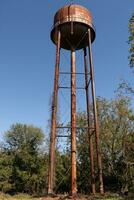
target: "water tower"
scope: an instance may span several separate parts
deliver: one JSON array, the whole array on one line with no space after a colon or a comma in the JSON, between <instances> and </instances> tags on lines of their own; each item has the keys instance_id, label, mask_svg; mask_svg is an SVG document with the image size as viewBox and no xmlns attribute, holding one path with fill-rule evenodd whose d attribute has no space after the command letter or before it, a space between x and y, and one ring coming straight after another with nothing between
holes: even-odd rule
<instances>
[{"instance_id":1,"label":"water tower","mask_svg":"<svg viewBox=\"0 0 134 200\"><path fill-rule=\"evenodd\" d=\"M84 65L84 72L85 86L84 88L86 97L87 127L82 127L87 130L89 136L90 160L91 182L92 188L92 192L94 195L96 191L95 184L94 156L94 151L93 146L92 137L95 137L96 148L98 171L99 175L98 177L100 185L99 184L100 193L103 194L104 193L103 184L102 167L100 146L99 131L98 119L97 115L96 102L95 90L94 75L93 61L92 56L92 48L91 44L95 39L95 29L93 25L92 17L90 11L81 5L71 4L63 7L56 12L54 19L54 24L51 33L51 39L56 46L56 59L55 68L54 87L52 105L51 131L50 142L50 156L49 167L48 190L48 194L52 194L56 191L54 191L55 163L55 146L57 134L57 108L58 96L59 82L59 78L61 74L60 65L60 52L61 48L70 51L70 66L68 74L70 74L70 98L71 106L70 110L71 120L70 124L71 136L71 194L74 195L77 193L77 178L76 171L77 173L76 164L76 146L77 148L76 139L76 132L77 128L76 119L76 90L79 89L76 85L76 78L77 74L76 67L76 58L75 54L77 50L83 49ZM93 109L93 126L91 126L90 117L90 109L91 105ZM89 95L92 99L91 103Z\"/></svg>"}]
</instances>

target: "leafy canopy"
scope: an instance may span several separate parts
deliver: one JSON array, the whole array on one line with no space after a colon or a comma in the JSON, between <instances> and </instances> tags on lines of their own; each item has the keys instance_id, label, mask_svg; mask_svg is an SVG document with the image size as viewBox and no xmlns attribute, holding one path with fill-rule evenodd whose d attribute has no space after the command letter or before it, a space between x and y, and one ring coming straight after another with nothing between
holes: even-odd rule
<instances>
[{"instance_id":1,"label":"leafy canopy","mask_svg":"<svg viewBox=\"0 0 134 200\"><path fill-rule=\"evenodd\" d=\"M129 43L130 47L129 52L130 54L129 59L130 67L133 68L134 68L134 13L133 11L132 16L129 21L129 30L130 34L129 39Z\"/></svg>"}]
</instances>

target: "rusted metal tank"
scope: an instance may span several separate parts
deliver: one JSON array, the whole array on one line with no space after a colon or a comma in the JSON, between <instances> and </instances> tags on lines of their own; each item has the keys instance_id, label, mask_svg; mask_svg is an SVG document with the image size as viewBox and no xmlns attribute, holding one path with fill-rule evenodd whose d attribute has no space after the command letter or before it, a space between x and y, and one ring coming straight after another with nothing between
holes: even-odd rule
<instances>
[{"instance_id":1,"label":"rusted metal tank","mask_svg":"<svg viewBox=\"0 0 134 200\"><path fill-rule=\"evenodd\" d=\"M77 50L85 47L88 46L88 41L87 32L89 28L91 31L91 41L93 42L95 38L95 30L92 21L92 17L90 11L88 10L84 7L79 5L73 4L71 4L63 7L56 12L54 19L54 24L51 33L51 37L52 41L56 44L57 39L57 32L58 28L60 28L61 34L61 48L63 48L69 50L73 49Z\"/></svg>"}]
</instances>

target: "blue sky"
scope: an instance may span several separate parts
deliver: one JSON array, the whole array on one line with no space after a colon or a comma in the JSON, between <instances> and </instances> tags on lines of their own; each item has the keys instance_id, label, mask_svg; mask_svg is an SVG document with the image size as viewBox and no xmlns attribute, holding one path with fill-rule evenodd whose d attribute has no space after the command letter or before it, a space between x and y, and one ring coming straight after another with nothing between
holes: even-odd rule
<instances>
[{"instance_id":1,"label":"blue sky","mask_svg":"<svg viewBox=\"0 0 134 200\"><path fill-rule=\"evenodd\" d=\"M54 67L55 61L55 47L50 39L50 32L53 21L54 13L61 7L70 2L71 1L57 0L0 0L0 131L1 135L14 123L18 122L30 124L33 124L40 127L45 131L50 117L50 99L53 88ZM134 0L100 0L79 0L74 2L85 6L91 10L96 28L97 36L93 46L93 53L95 70L96 90L96 94L107 98L111 98L114 96L114 92L121 78L129 80L132 84L134 83L132 73L128 66L128 46L127 42L129 33L128 32L128 21L134 8Z\"/></svg>"}]
</instances>

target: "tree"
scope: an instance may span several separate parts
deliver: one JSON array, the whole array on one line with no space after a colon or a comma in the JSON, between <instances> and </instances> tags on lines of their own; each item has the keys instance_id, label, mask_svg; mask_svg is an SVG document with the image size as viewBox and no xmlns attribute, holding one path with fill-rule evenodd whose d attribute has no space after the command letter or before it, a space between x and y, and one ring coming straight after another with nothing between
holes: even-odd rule
<instances>
[{"instance_id":1,"label":"tree","mask_svg":"<svg viewBox=\"0 0 134 200\"><path fill-rule=\"evenodd\" d=\"M10 130L5 133L5 145L3 157L6 152L9 156L12 162L10 166L10 181L8 181L11 185L10 191L15 192L25 192L29 193L36 194L42 191L46 186L46 181L45 179L47 175L47 169L46 161L48 156L44 155L43 156L40 152L41 145L43 144L44 139L44 135L41 129L30 125L30 126L23 124L16 124L11 126ZM5 171L9 168L5 166Z\"/></svg>"},{"instance_id":2,"label":"tree","mask_svg":"<svg viewBox=\"0 0 134 200\"><path fill-rule=\"evenodd\" d=\"M133 12L131 17L129 21L129 33L130 33L128 41L129 47L129 64L130 68L134 69L134 12ZM120 84L119 85L119 90L126 94L134 95L134 89L132 85L127 81L125 80L121 80Z\"/></svg>"},{"instance_id":3,"label":"tree","mask_svg":"<svg viewBox=\"0 0 134 200\"><path fill-rule=\"evenodd\" d=\"M118 94L115 99L109 100L99 97L97 100L97 104L99 119L100 127L101 145L103 162L104 184L106 190L115 191L119 191L126 192L126 190L130 190L130 188L133 183L132 177L133 175L133 163L134 163L133 159L134 155L133 156L134 149L133 142L134 136L133 138L134 128L134 115L133 111L130 106L130 99L124 96ZM78 129L77 132L77 179L78 191L84 193L89 193L90 191L91 180L90 173L89 145L87 130L83 129ZM80 111L77 115L77 125L82 127L83 126L87 126L86 117L86 113ZM96 166L95 168L95 172L96 182L98 179L98 172ZM94 155L95 157L95 167L97 164L96 159L96 153ZM95 147L95 142L93 139L93 143Z\"/></svg>"},{"instance_id":4,"label":"tree","mask_svg":"<svg viewBox=\"0 0 134 200\"><path fill-rule=\"evenodd\" d=\"M22 150L26 150L29 153L33 154L37 154L39 150L40 145L43 143L44 135L41 129L35 127L31 125L29 126L21 124L16 124L11 126L10 130L5 133L5 138L7 146L8 149L12 151Z\"/></svg>"},{"instance_id":5,"label":"tree","mask_svg":"<svg viewBox=\"0 0 134 200\"><path fill-rule=\"evenodd\" d=\"M128 154L124 153L126 152L126 147L125 145L127 140L129 141L129 145L133 148L133 142L132 138L134 127L134 114L131 108L130 107L130 99L119 95L114 100L110 101L108 101L104 99L98 99L98 103L99 117L101 126L102 148L103 156L104 170L105 184L107 188L107 189L111 189L115 190L120 189L125 192L126 188L128 191L133 183L131 178L130 180L129 172L130 168L128 170ZM133 163L133 159L132 150L129 160L132 164Z\"/></svg>"},{"instance_id":6,"label":"tree","mask_svg":"<svg viewBox=\"0 0 134 200\"><path fill-rule=\"evenodd\" d=\"M81 193L86 193L86 194L91 192L90 190L92 189L90 188L91 182L90 166L89 151L89 141L88 132L87 130L83 128L84 129L77 129L77 169L78 173L77 174L77 183L78 191ZM85 112L81 112L77 113L77 125L81 127L86 127L87 125L87 117Z\"/></svg>"},{"instance_id":7,"label":"tree","mask_svg":"<svg viewBox=\"0 0 134 200\"><path fill-rule=\"evenodd\" d=\"M129 21L129 33L130 31L129 42L130 47L129 52L130 54L129 59L130 67L133 68L134 68L134 12L133 12L131 17Z\"/></svg>"},{"instance_id":8,"label":"tree","mask_svg":"<svg viewBox=\"0 0 134 200\"><path fill-rule=\"evenodd\" d=\"M56 155L56 182L55 191L59 193L69 193L71 188L71 183L70 185L71 180L71 176L70 171L71 173L71 167L70 167L71 165L70 154L62 152L58 152L57 150Z\"/></svg>"},{"instance_id":9,"label":"tree","mask_svg":"<svg viewBox=\"0 0 134 200\"><path fill-rule=\"evenodd\" d=\"M5 192L10 191L12 188L12 183L11 179L12 175L12 160L8 152L4 151L1 148L0 153L0 191Z\"/></svg>"}]
</instances>

